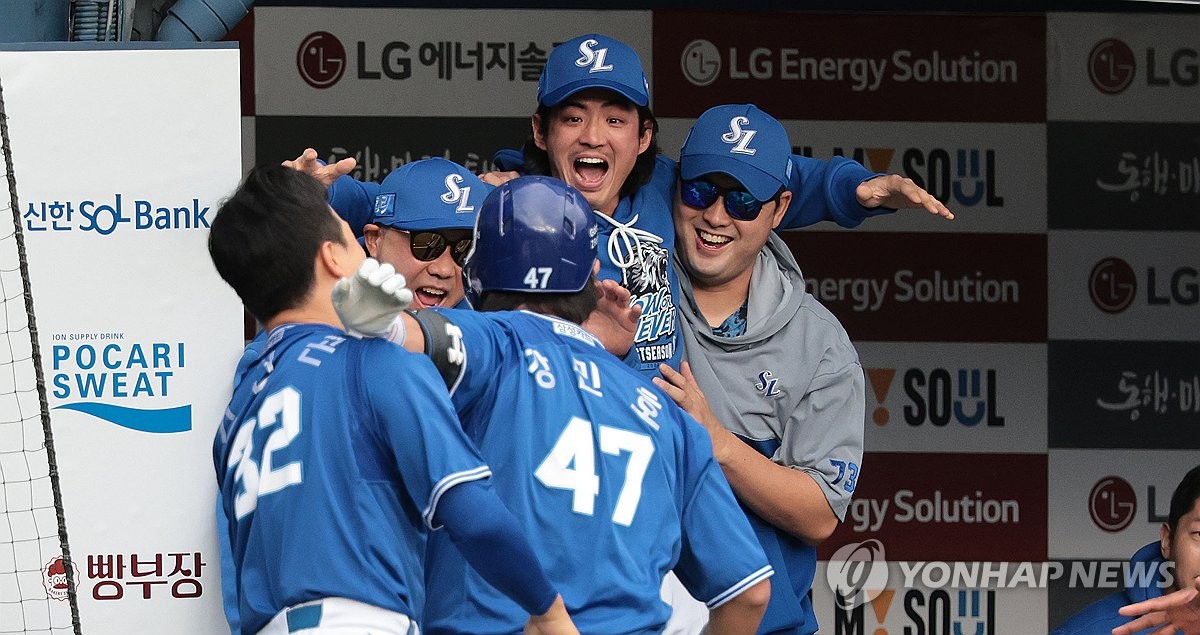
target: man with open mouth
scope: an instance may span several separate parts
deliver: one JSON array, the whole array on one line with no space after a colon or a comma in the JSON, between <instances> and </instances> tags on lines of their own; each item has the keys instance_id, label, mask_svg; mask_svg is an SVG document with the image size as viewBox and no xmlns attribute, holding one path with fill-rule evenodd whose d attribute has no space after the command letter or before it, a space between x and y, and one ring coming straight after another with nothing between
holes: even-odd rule
<instances>
[{"instance_id":1,"label":"man with open mouth","mask_svg":"<svg viewBox=\"0 0 1200 635\"><path fill-rule=\"evenodd\" d=\"M650 107L649 87L637 52L621 41L595 33L569 39L551 50L538 84L537 107L531 118L532 135L522 149L498 152L495 165L510 172L483 174L484 181L496 185L521 173L552 176L567 182L583 194L596 213L599 228L600 279L616 281L631 293L631 304L641 309L632 348L625 357L626 363L649 377L658 377L660 362L678 370L683 354L677 309L680 285L671 265L675 239L671 213L676 180L676 161L659 153L657 138L658 123ZM913 207L949 218L953 217L947 208L909 178L873 173L856 162L839 156L830 161L790 155L787 189L796 199L778 229L794 229L827 219L852 228L868 217ZM317 164L315 151L307 150L298 160L286 162L326 182L338 181L329 202L355 228L355 219L370 207L375 186L346 177L356 166L353 157L327 166ZM753 131L730 121L729 142L737 147L751 141Z\"/></svg>"},{"instance_id":2,"label":"man with open mouth","mask_svg":"<svg viewBox=\"0 0 1200 635\"><path fill-rule=\"evenodd\" d=\"M363 237L368 253L381 262L389 263L405 277L414 296L414 309L438 307L449 308L465 306L461 264L470 250L475 217L480 204L493 187L484 183L464 167L443 158L430 158L406 164L389 174L380 185L370 221L363 226Z\"/></svg>"}]
</instances>

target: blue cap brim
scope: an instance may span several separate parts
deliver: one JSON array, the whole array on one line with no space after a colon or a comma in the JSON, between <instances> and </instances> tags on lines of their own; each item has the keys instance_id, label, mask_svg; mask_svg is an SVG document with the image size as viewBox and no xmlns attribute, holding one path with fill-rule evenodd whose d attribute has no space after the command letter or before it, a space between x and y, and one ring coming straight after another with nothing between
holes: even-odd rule
<instances>
[{"instance_id":1,"label":"blue cap brim","mask_svg":"<svg viewBox=\"0 0 1200 635\"><path fill-rule=\"evenodd\" d=\"M408 231L418 231L448 229L460 229L473 230L474 226L475 214L468 214L464 213L451 217L447 215L419 218L406 218L401 221L382 221L378 219L373 220L376 224L388 226Z\"/></svg>"},{"instance_id":2,"label":"blue cap brim","mask_svg":"<svg viewBox=\"0 0 1200 635\"><path fill-rule=\"evenodd\" d=\"M639 88L634 88L622 83L614 82L590 77L568 83L544 95L541 100L542 105L553 107L557 106L575 93L592 88L601 88L614 91L628 99L636 105L643 107L648 106L648 95Z\"/></svg>"},{"instance_id":3,"label":"blue cap brim","mask_svg":"<svg viewBox=\"0 0 1200 635\"><path fill-rule=\"evenodd\" d=\"M680 156L680 174L683 179L689 180L713 173L721 173L729 175L743 185L754 198L764 202L772 199L785 184L777 178L751 165L724 155L697 154Z\"/></svg>"}]
</instances>

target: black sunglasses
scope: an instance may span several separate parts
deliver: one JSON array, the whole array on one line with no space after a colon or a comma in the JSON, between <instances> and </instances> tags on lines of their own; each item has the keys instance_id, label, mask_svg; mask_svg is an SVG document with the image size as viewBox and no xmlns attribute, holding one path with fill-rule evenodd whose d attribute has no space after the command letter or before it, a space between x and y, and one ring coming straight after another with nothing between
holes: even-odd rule
<instances>
[{"instance_id":1,"label":"black sunglasses","mask_svg":"<svg viewBox=\"0 0 1200 635\"><path fill-rule=\"evenodd\" d=\"M456 238L439 231L428 230L420 231L410 231L391 228L409 234L409 244L412 255L417 259L424 262L434 261L438 258L450 247L452 260L461 268L472 245L472 236L469 230L461 230L469 232L464 237Z\"/></svg>"},{"instance_id":2,"label":"black sunglasses","mask_svg":"<svg viewBox=\"0 0 1200 635\"><path fill-rule=\"evenodd\" d=\"M757 200L747 191L743 189L720 187L703 178L688 180L681 180L681 198L684 203L691 207L698 209L707 209L719 196L723 198L725 211L735 220L751 221L757 218L765 202Z\"/></svg>"}]
</instances>

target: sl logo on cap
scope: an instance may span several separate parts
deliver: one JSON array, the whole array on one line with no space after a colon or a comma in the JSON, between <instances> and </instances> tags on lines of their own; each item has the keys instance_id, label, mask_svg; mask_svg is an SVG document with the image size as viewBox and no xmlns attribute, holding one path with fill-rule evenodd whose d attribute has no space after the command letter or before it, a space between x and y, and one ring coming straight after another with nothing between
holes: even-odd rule
<instances>
[{"instance_id":1,"label":"sl logo on cap","mask_svg":"<svg viewBox=\"0 0 1200 635\"><path fill-rule=\"evenodd\" d=\"M726 143L735 145L729 152L748 155L755 155L757 150L753 148L748 147L750 142L757 133L757 131L748 129L743 130L741 126L751 123L748 118L743 116L737 116L730 119L730 131L722 135L721 139Z\"/></svg>"},{"instance_id":2,"label":"sl logo on cap","mask_svg":"<svg viewBox=\"0 0 1200 635\"><path fill-rule=\"evenodd\" d=\"M591 65L589 73L608 71L614 70L612 64L605 64L605 60L608 50L608 48L592 49L600 43L594 39L589 39L584 41L580 44L578 49L582 56L575 61L576 66L582 68Z\"/></svg>"},{"instance_id":3,"label":"sl logo on cap","mask_svg":"<svg viewBox=\"0 0 1200 635\"><path fill-rule=\"evenodd\" d=\"M463 177L458 174L451 174L446 177L444 182L447 189L446 193L441 195L439 199L448 204L457 204L455 211L457 213L471 213L475 211L474 206L468 205L471 187L460 187L459 184L463 181Z\"/></svg>"}]
</instances>

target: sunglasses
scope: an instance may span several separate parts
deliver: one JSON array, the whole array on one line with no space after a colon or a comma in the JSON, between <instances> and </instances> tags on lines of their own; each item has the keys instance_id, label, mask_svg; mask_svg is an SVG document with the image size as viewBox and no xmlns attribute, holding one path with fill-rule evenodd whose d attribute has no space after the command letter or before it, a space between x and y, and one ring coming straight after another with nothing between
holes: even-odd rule
<instances>
[{"instance_id":1,"label":"sunglasses","mask_svg":"<svg viewBox=\"0 0 1200 635\"><path fill-rule=\"evenodd\" d=\"M450 247L452 260L461 268L472 245L472 237L470 233L463 237L455 238L438 231L410 231L391 228L409 235L410 251L415 258L424 262L434 261L438 258Z\"/></svg>"},{"instance_id":2,"label":"sunglasses","mask_svg":"<svg viewBox=\"0 0 1200 635\"><path fill-rule=\"evenodd\" d=\"M725 210L731 218L744 221L751 221L757 218L765 202L755 199L749 192L742 189L720 187L702 178L688 180L681 180L681 198L684 203L693 208L700 209L707 209L719 196L723 198Z\"/></svg>"}]
</instances>

